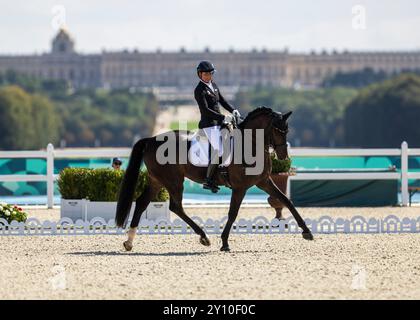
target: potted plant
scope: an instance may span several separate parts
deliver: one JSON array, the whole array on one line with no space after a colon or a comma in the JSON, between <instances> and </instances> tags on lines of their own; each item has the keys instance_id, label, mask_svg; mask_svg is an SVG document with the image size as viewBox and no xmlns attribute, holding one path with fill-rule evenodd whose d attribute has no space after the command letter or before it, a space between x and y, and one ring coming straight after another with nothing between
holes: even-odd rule
<instances>
[{"instance_id":1,"label":"potted plant","mask_svg":"<svg viewBox=\"0 0 420 320\"><path fill-rule=\"evenodd\" d=\"M285 194L287 193L287 185L289 176L295 175L295 169L291 167L291 160L290 158L283 160L278 159L274 152L271 156L272 162L272 171L270 176L274 183L279 189L281 191ZM280 220L285 220L282 214L282 210L284 206L282 202L281 202L276 198L270 196L268 199L268 203L275 209L276 213L276 218Z\"/></svg>"},{"instance_id":2,"label":"potted plant","mask_svg":"<svg viewBox=\"0 0 420 320\"><path fill-rule=\"evenodd\" d=\"M120 185L124 175L124 170L104 169L70 168L66 168L60 172L58 180L58 187L62 197L61 202L61 218L66 217L70 218L74 221L78 219L89 220L95 217L99 217L103 218L107 221L115 217L116 208ZM152 200L142 217L142 219L154 220L161 219L169 220L169 195L166 189L162 188L156 198ZM147 171L140 171L133 200L134 202L144 190L147 184ZM133 203L130 214L129 221L131 218L135 207L135 203Z\"/></svg>"}]
</instances>

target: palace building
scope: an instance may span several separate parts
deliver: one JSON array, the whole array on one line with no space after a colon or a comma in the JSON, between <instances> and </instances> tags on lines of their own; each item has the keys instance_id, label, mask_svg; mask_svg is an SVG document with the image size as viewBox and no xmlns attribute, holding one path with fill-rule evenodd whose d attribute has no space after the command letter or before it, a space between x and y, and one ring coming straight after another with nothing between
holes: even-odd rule
<instances>
[{"instance_id":1,"label":"palace building","mask_svg":"<svg viewBox=\"0 0 420 320\"><path fill-rule=\"evenodd\" d=\"M75 49L75 42L66 30L61 29L53 39L51 52L38 55L0 55L0 72L10 70L37 77L68 80L75 88L148 88L165 87L188 88L194 87L197 81L195 67L200 60L211 60L217 67L216 79L219 85L230 87L262 85L281 87L293 87L297 85L311 88L319 86L325 78L336 73L360 70L368 67L377 71L382 70L389 73L407 70L420 70L420 51L392 52L331 52L291 53L287 50L279 51L258 50L213 52L207 49L201 52L189 52L182 48L177 52L164 52L160 50L153 52L131 51L103 52L96 54L80 54Z\"/></svg>"}]
</instances>

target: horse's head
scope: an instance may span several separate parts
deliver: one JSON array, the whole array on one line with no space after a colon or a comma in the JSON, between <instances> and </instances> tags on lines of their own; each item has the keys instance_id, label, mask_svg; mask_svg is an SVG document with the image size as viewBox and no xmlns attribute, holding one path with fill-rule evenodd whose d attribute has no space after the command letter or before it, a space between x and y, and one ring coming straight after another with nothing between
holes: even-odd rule
<instances>
[{"instance_id":1,"label":"horse's head","mask_svg":"<svg viewBox=\"0 0 420 320\"><path fill-rule=\"evenodd\" d=\"M273 112L272 125L271 132L269 133L270 137L269 139L269 143L274 149L279 159L283 160L288 158L287 138L288 128L288 119L292 113L292 110L284 114L277 112Z\"/></svg>"},{"instance_id":2,"label":"horse's head","mask_svg":"<svg viewBox=\"0 0 420 320\"><path fill-rule=\"evenodd\" d=\"M244 121L240 124L240 128L245 129L245 128L254 129L264 129L265 144L274 148L278 158L283 160L288 158L287 145L287 141L288 125L287 121L292 113L292 110L284 114L276 112L269 108L265 107L259 107L248 114Z\"/></svg>"}]
</instances>

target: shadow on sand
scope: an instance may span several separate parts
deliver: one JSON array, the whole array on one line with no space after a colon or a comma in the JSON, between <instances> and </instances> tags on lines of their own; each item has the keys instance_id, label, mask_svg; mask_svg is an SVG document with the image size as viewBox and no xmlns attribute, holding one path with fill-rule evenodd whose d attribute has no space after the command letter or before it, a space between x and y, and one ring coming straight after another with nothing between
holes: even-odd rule
<instances>
[{"instance_id":1,"label":"shadow on sand","mask_svg":"<svg viewBox=\"0 0 420 320\"><path fill-rule=\"evenodd\" d=\"M66 253L67 255L94 256L149 256L193 256L206 255L213 252L175 252L155 253L139 252L107 251L92 251L90 252L74 252Z\"/></svg>"},{"instance_id":2,"label":"shadow on sand","mask_svg":"<svg viewBox=\"0 0 420 320\"><path fill-rule=\"evenodd\" d=\"M84 256L199 256L213 254L231 254L233 255L238 254L269 253L273 253L273 250L233 250L229 252L220 252L218 249L213 251L197 252L166 252L162 253L146 252L136 252L114 251L101 251L79 252L72 252L66 253L67 255Z\"/></svg>"}]
</instances>

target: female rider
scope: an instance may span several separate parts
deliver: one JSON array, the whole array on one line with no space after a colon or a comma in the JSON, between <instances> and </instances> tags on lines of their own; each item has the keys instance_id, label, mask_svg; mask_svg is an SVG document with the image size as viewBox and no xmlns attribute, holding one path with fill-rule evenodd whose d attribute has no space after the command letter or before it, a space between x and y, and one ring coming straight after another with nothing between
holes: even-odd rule
<instances>
[{"instance_id":1,"label":"female rider","mask_svg":"<svg viewBox=\"0 0 420 320\"><path fill-rule=\"evenodd\" d=\"M203 186L205 189L209 189L215 193L220 189L215 185L213 177L218 165L218 157L220 145L220 132L222 123L232 123L233 116L240 117L239 111L235 109L225 100L216 84L212 79L214 72L216 71L214 65L208 61L201 61L197 67L197 74L200 80L194 91L194 95L199 107L201 115L201 119L198 126L203 130L209 141L212 148L212 157L209 157L209 165L207 170L206 181ZM233 114L225 116L220 112L219 103L227 110Z\"/></svg>"}]
</instances>

